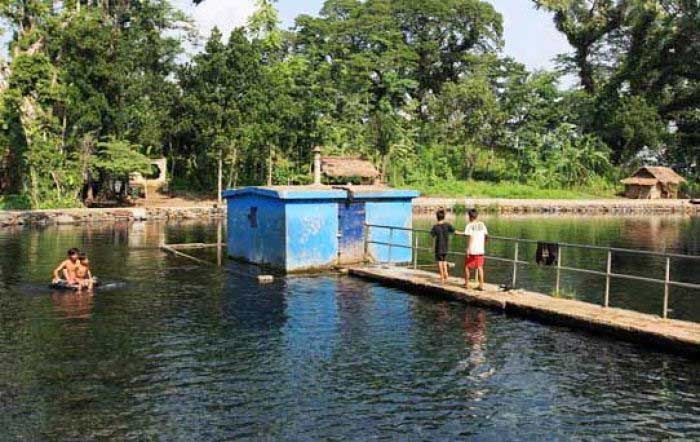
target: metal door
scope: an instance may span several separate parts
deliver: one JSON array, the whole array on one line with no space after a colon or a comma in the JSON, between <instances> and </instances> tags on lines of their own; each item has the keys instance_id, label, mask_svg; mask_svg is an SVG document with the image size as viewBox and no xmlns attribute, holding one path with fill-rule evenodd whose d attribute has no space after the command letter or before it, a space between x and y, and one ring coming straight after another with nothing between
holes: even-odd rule
<instances>
[{"instance_id":1,"label":"metal door","mask_svg":"<svg viewBox=\"0 0 700 442\"><path fill-rule=\"evenodd\" d=\"M363 262L364 257L364 236L365 214L365 203L361 202L344 202L339 204L338 209L338 258L339 264L350 264Z\"/></svg>"}]
</instances>

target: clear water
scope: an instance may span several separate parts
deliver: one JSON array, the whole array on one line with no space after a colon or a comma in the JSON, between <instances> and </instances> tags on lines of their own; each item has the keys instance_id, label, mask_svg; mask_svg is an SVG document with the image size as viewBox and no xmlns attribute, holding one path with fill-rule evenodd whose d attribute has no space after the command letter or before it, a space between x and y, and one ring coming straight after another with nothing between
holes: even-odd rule
<instances>
[{"instance_id":1,"label":"clear water","mask_svg":"<svg viewBox=\"0 0 700 442\"><path fill-rule=\"evenodd\" d=\"M250 277L257 269L229 263L230 274L167 256L155 247L162 233L169 242L206 241L216 237L211 224L109 226L50 228L42 230L0 230L0 440L252 440L374 439L411 440L694 439L700 438L700 362L557 327L546 326L482 310L415 296L351 278L330 276L278 278L275 284L260 286ZM114 285L91 296L50 292L44 288L53 265L73 245L89 249L95 273Z\"/></svg>"}]
</instances>

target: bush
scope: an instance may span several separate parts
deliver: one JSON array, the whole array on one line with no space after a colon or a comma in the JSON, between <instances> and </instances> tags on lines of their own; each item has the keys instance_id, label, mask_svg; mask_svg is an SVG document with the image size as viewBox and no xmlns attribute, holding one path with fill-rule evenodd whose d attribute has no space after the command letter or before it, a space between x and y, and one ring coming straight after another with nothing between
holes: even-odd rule
<instances>
[{"instance_id":1,"label":"bush","mask_svg":"<svg viewBox=\"0 0 700 442\"><path fill-rule=\"evenodd\" d=\"M522 199L583 199L610 198L615 196L616 187L601 178L600 182L584 187L567 189L555 188L547 188L507 181L497 182L442 180L435 181L429 180L413 183L404 187L416 188L425 196L471 198L499 198Z\"/></svg>"},{"instance_id":2,"label":"bush","mask_svg":"<svg viewBox=\"0 0 700 442\"><path fill-rule=\"evenodd\" d=\"M700 198L700 182L688 182L681 185L679 195L683 198Z\"/></svg>"},{"instance_id":3,"label":"bush","mask_svg":"<svg viewBox=\"0 0 700 442\"><path fill-rule=\"evenodd\" d=\"M42 200L39 205L36 209L48 210L49 209L60 209L79 208L83 208L84 206L80 201L74 198L69 197L57 198L56 197L46 200Z\"/></svg>"},{"instance_id":4,"label":"bush","mask_svg":"<svg viewBox=\"0 0 700 442\"><path fill-rule=\"evenodd\" d=\"M31 208L31 202L29 198L25 195L5 195L0 197L0 210L27 210Z\"/></svg>"}]
</instances>

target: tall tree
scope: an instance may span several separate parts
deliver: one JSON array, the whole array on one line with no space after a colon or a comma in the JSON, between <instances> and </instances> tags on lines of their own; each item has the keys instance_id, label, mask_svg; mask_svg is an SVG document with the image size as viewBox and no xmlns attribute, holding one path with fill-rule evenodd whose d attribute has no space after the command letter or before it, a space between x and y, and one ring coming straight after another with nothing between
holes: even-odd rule
<instances>
[{"instance_id":1,"label":"tall tree","mask_svg":"<svg viewBox=\"0 0 700 442\"><path fill-rule=\"evenodd\" d=\"M606 39L623 25L629 0L535 0L536 5L554 13L554 21L558 30L563 33L575 51L572 57L566 57L565 61L570 63L578 75L582 86L588 93L592 94L596 92L600 76L604 74L600 70L600 65L596 63L596 57L605 49Z\"/></svg>"}]
</instances>

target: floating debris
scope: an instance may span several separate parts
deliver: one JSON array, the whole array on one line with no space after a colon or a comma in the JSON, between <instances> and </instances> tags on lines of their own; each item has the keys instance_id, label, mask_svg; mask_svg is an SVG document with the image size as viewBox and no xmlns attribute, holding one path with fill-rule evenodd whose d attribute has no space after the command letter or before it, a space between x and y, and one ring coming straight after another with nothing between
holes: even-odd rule
<instances>
[{"instance_id":1,"label":"floating debris","mask_svg":"<svg viewBox=\"0 0 700 442\"><path fill-rule=\"evenodd\" d=\"M274 281L274 277L271 275L258 275L257 279L260 284L266 284L273 283Z\"/></svg>"}]
</instances>

